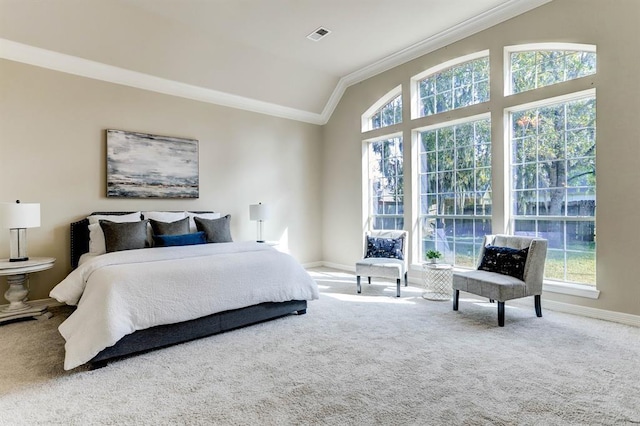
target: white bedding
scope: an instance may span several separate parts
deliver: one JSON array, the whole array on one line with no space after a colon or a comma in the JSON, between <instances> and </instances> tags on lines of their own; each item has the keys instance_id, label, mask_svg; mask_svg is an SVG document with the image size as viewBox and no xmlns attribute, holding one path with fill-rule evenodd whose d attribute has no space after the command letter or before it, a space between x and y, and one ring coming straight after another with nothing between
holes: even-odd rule
<instances>
[{"instance_id":1,"label":"white bedding","mask_svg":"<svg viewBox=\"0 0 640 426\"><path fill-rule=\"evenodd\" d=\"M265 302L281 302L291 300L313 300L318 298L317 285L300 264L290 256L280 252L269 246L252 242L235 242L121 251L88 258L50 292L50 296L61 302L78 306L77 310L59 326L59 331L66 340L65 371L87 362L105 348L113 345L124 336L138 330L158 325L180 322L227 310L240 308Z\"/></svg>"}]
</instances>

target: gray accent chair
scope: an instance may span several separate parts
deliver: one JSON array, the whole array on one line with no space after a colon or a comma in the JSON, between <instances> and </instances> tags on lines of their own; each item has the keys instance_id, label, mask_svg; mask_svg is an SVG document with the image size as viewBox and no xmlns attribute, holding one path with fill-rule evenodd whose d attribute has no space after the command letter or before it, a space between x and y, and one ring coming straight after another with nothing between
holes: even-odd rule
<instances>
[{"instance_id":1,"label":"gray accent chair","mask_svg":"<svg viewBox=\"0 0 640 426\"><path fill-rule=\"evenodd\" d=\"M357 287L357 293L361 294L361 276L367 276L369 285L371 282L371 277L388 278L396 280L396 297L400 297L401 279L404 278L404 285L408 286L407 276L408 268L407 249L406 251L408 231L398 230L378 230L365 233L364 244L364 256L367 252L367 236L383 238L395 238L403 237L402 251L404 259L402 260L391 258L364 258L356 263Z\"/></svg>"},{"instance_id":2,"label":"gray accent chair","mask_svg":"<svg viewBox=\"0 0 640 426\"><path fill-rule=\"evenodd\" d=\"M520 249L529 248L524 268L523 280L507 275L477 269L472 271L454 272L452 285L454 290L453 301L453 310L458 311L459 292L463 291L488 298L492 303L497 300L498 306L498 325L504 327L504 304L506 300L534 296L536 316L542 317L541 304L541 297L547 248L547 240L533 237L502 235L486 235L478 260L478 268L484 255L485 247L489 245Z\"/></svg>"}]
</instances>

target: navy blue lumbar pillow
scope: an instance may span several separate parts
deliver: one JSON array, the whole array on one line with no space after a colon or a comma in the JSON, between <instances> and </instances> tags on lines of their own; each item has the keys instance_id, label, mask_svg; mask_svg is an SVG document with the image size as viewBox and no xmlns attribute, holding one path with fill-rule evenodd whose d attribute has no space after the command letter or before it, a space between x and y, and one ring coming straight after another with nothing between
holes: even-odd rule
<instances>
[{"instance_id":1,"label":"navy blue lumbar pillow","mask_svg":"<svg viewBox=\"0 0 640 426\"><path fill-rule=\"evenodd\" d=\"M197 232L195 233L184 234L178 235L154 235L153 238L156 247L183 246L188 245L206 244L205 232Z\"/></svg>"},{"instance_id":2,"label":"navy blue lumbar pillow","mask_svg":"<svg viewBox=\"0 0 640 426\"><path fill-rule=\"evenodd\" d=\"M490 245L485 247L484 254L478 269L510 276L523 280L524 270L529 248L517 249L507 247L493 246Z\"/></svg>"},{"instance_id":3,"label":"navy blue lumbar pillow","mask_svg":"<svg viewBox=\"0 0 640 426\"><path fill-rule=\"evenodd\" d=\"M403 243L403 238L389 238L373 237L367 236L367 252L364 258L393 258L403 260L403 255L402 251Z\"/></svg>"}]
</instances>

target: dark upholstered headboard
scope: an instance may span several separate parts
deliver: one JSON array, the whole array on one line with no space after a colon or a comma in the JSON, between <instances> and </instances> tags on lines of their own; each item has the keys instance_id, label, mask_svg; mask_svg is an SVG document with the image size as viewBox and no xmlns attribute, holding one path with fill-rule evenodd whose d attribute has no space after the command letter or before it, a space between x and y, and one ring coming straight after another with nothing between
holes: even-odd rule
<instances>
[{"instance_id":1,"label":"dark upholstered headboard","mask_svg":"<svg viewBox=\"0 0 640 426\"><path fill-rule=\"evenodd\" d=\"M88 228L89 222L86 216L84 219L70 224L70 259L72 268L75 269L78 265L80 257L84 254L89 252L89 230ZM134 212L94 212L89 215L123 215L132 213ZM191 212L200 214L204 213L211 213L214 211L193 211ZM141 219L144 217L141 214Z\"/></svg>"}]
</instances>

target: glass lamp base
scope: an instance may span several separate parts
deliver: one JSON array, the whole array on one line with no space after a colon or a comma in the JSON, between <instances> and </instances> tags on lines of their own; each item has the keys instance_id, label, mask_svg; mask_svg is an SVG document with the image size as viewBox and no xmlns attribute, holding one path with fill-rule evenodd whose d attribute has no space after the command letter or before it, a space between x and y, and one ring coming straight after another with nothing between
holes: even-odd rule
<instances>
[{"instance_id":1,"label":"glass lamp base","mask_svg":"<svg viewBox=\"0 0 640 426\"><path fill-rule=\"evenodd\" d=\"M17 262L26 261L29 259L27 255L27 247L26 228L11 228L10 231L10 253L9 262Z\"/></svg>"}]
</instances>

